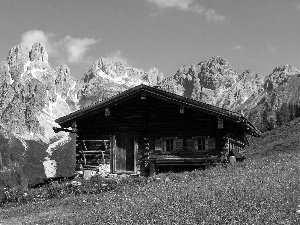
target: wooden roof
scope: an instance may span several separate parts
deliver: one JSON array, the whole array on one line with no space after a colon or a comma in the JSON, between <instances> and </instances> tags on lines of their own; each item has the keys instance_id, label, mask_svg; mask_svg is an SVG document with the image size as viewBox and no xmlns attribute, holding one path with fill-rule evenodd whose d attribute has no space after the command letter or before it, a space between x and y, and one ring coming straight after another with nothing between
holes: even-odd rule
<instances>
[{"instance_id":1,"label":"wooden roof","mask_svg":"<svg viewBox=\"0 0 300 225\"><path fill-rule=\"evenodd\" d=\"M89 114L97 112L99 110L116 105L120 103L137 95L142 94L146 96L150 96L185 107L191 108L205 113L211 114L217 117L233 121L240 125L245 126L251 135L256 136L260 136L260 132L249 120L245 118L242 114L218 107L202 102L201 102L185 97L156 88L141 84L102 101L94 104L90 106L79 110L69 114L63 117L56 119L55 122L59 124L63 127L71 122L76 121L76 120Z\"/></svg>"}]
</instances>

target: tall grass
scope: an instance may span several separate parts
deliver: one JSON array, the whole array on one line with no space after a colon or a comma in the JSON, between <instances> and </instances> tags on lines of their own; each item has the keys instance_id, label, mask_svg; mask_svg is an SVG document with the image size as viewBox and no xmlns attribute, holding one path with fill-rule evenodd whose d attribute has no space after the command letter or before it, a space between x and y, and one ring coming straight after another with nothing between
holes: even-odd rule
<instances>
[{"instance_id":1,"label":"tall grass","mask_svg":"<svg viewBox=\"0 0 300 225\"><path fill-rule=\"evenodd\" d=\"M147 180L140 178L134 178L117 183L110 191L90 195L86 195L37 203L29 206L25 205L17 207L5 207L6 216L0 216L0 220L9 221L16 218L28 224L41 224L45 223L60 224L191 224L300 224L300 214L296 213L300 200L300 152L278 154L254 160L247 160L234 166L218 166L209 170L178 173L170 173L160 174ZM45 219L45 213L53 210L61 213L48 215ZM28 215L34 215L30 217L20 217L19 210Z\"/></svg>"}]
</instances>

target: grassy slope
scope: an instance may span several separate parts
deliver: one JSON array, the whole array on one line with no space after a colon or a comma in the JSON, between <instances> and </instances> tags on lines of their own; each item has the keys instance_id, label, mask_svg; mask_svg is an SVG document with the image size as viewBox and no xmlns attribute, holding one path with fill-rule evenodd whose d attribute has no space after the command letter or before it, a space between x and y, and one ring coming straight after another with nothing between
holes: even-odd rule
<instances>
[{"instance_id":1,"label":"grassy slope","mask_svg":"<svg viewBox=\"0 0 300 225\"><path fill-rule=\"evenodd\" d=\"M250 138L249 143L250 141L250 147L247 148L246 151L247 158L256 158L264 156L268 156L280 153L292 153L300 151L300 118L296 118L295 120L291 121L284 125L276 128L276 129L263 133L260 138Z\"/></svg>"},{"instance_id":2,"label":"grassy slope","mask_svg":"<svg viewBox=\"0 0 300 225\"><path fill-rule=\"evenodd\" d=\"M285 126L264 134L261 138L251 141L256 143L248 150L249 159L234 166L224 167L220 166L204 171L198 171L179 173L160 174L155 178L143 183L139 180L132 180L123 183L113 190L95 195L71 196L64 198L22 205L11 206L7 205L0 209L0 223L5 224L131 224L152 224L156 223L163 224L300 224L300 214L296 214L300 200L300 152L298 148L300 141L300 119Z\"/></svg>"}]
</instances>

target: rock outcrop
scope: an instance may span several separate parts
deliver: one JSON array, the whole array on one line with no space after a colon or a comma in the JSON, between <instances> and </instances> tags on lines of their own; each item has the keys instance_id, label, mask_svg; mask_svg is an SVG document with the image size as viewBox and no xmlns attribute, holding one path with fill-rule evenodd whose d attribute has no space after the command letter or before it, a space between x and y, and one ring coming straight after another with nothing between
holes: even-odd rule
<instances>
[{"instance_id":1,"label":"rock outcrop","mask_svg":"<svg viewBox=\"0 0 300 225\"><path fill-rule=\"evenodd\" d=\"M147 71L140 69L129 67L125 67L119 62L114 62L104 58L101 58L95 62L90 69L86 72L81 80L77 81L75 88L74 86L75 91L71 90L72 93L75 93L78 104L81 108L100 101L104 99L112 96L118 93L126 90L142 83L149 85L156 85L160 83L163 78L163 74L159 72L156 68L152 68Z\"/></svg>"},{"instance_id":2,"label":"rock outcrop","mask_svg":"<svg viewBox=\"0 0 300 225\"><path fill-rule=\"evenodd\" d=\"M36 183L45 178L53 176L68 176L72 175L73 168L65 168L62 158L55 156L58 152L69 155L68 160L73 159L74 162L68 162L69 165L75 165L75 156L71 148L62 152L63 146L68 146L72 141L72 135L65 133L55 134L51 128L55 125L54 121L57 117L65 115L69 113L73 110L66 101L72 80L68 71L67 66L63 65L55 69L51 68L48 62L48 56L44 48L41 44L37 43L30 48L22 45L12 48L6 61L0 63L0 123L1 127L0 134L0 155L1 161L0 178L14 176L17 167L19 176L25 176L21 180L26 180L30 185Z\"/></svg>"},{"instance_id":3,"label":"rock outcrop","mask_svg":"<svg viewBox=\"0 0 300 225\"><path fill-rule=\"evenodd\" d=\"M164 79L161 84L162 88L168 91L191 98L211 104L216 105L218 99L236 83L238 79L238 74L232 68L229 64L227 60L220 58L222 57L217 56L210 59L210 60L201 62L196 65L191 65L190 67L184 66L179 69L174 76Z\"/></svg>"},{"instance_id":4,"label":"rock outcrop","mask_svg":"<svg viewBox=\"0 0 300 225\"><path fill-rule=\"evenodd\" d=\"M260 91L256 94L252 95L246 103L236 108L242 108L249 120L253 122L257 127L263 131L272 129L277 126L294 118L300 116L299 105L300 107L300 68L294 66L288 65L284 65L275 68L271 74L267 77ZM284 119L281 117L284 116Z\"/></svg>"},{"instance_id":5,"label":"rock outcrop","mask_svg":"<svg viewBox=\"0 0 300 225\"><path fill-rule=\"evenodd\" d=\"M223 95L217 98L216 105L220 107L232 110L240 111L242 112L246 105L250 107L250 105L247 105L251 103L252 102L247 100L252 96L255 96L260 93L264 90L263 88L264 80L262 76L254 73L249 70L247 70L242 73L238 75L238 79L237 80L230 88L225 91L224 91Z\"/></svg>"}]
</instances>

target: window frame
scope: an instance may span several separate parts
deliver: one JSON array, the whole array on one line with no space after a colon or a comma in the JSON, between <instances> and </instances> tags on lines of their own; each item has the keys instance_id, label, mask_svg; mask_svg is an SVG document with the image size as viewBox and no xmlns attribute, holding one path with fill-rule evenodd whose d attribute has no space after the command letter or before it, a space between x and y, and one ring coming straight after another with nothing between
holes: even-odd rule
<instances>
[{"instance_id":1,"label":"window frame","mask_svg":"<svg viewBox=\"0 0 300 225\"><path fill-rule=\"evenodd\" d=\"M196 136L188 138L167 137L159 138L155 139L155 152L167 153L174 152L187 152L206 151L214 149L215 149L216 143L216 139L208 136ZM203 140L201 144L199 144L199 140ZM202 146L200 150L199 146ZM184 142L186 143L184 146Z\"/></svg>"},{"instance_id":2,"label":"window frame","mask_svg":"<svg viewBox=\"0 0 300 225\"><path fill-rule=\"evenodd\" d=\"M193 136L194 142L194 151L206 151L210 150L215 149L215 147L216 143L215 138L211 138L210 136L195 136L194 138ZM200 139L202 143L200 144L199 145L199 141ZM199 146L202 146L200 150L199 147ZM211 144L214 147L210 147Z\"/></svg>"},{"instance_id":3,"label":"window frame","mask_svg":"<svg viewBox=\"0 0 300 225\"><path fill-rule=\"evenodd\" d=\"M162 145L163 143L162 148L163 152L174 152L174 151L176 148L176 142L174 137L169 137L167 138L162 138ZM168 145L167 143L168 141Z\"/></svg>"}]
</instances>

